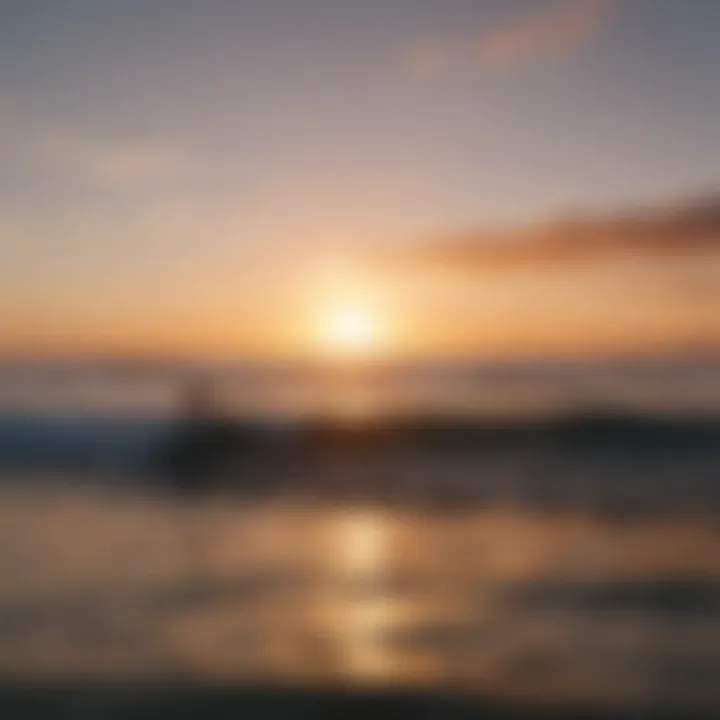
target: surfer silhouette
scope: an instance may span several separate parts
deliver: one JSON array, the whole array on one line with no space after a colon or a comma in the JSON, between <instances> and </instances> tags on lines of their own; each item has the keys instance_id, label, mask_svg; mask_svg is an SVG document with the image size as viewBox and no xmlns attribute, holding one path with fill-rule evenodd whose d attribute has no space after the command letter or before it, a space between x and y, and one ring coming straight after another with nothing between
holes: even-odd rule
<instances>
[{"instance_id":1,"label":"surfer silhouette","mask_svg":"<svg viewBox=\"0 0 720 720\"><path fill-rule=\"evenodd\" d=\"M185 383L180 392L179 417L166 442L162 454L162 466L174 493L181 498L197 498L217 490L228 481L239 450L239 433L234 423L221 412L215 390L207 378L195 377Z\"/></svg>"}]
</instances>

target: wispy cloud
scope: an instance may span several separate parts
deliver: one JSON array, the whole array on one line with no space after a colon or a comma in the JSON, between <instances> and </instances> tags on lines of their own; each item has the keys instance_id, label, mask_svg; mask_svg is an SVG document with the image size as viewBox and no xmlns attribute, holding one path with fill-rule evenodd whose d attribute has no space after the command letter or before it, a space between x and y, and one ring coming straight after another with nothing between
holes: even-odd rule
<instances>
[{"instance_id":1,"label":"wispy cloud","mask_svg":"<svg viewBox=\"0 0 720 720\"><path fill-rule=\"evenodd\" d=\"M572 263L588 263L607 256L663 257L710 251L720 253L720 194L692 202L631 213L621 213L605 217L560 221L503 232L482 231L460 237L440 239L410 251L410 255L425 263L466 269L531 267Z\"/></svg>"},{"instance_id":2,"label":"wispy cloud","mask_svg":"<svg viewBox=\"0 0 720 720\"><path fill-rule=\"evenodd\" d=\"M556 0L533 9L494 28L453 38L428 40L416 43L405 56L405 66L411 73L424 78L435 78L454 73L482 73L504 71L531 65L539 61L572 54L594 40L607 27L614 2L610 0Z\"/></svg>"},{"instance_id":3,"label":"wispy cloud","mask_svg":"<svg viewBox=\"0 0 720 720\"><path fill-rule=\"evenodd\" d=\"M506 69L538 59L571 53L594 39L606 25L609 17L610 3L606 0L568 0L542 11L523 18L482 36L475 50L475 59L480 69Z\"/></svg>"},{"instance_id":4,"label":"wispy cloud","mask_svg":"<svg viewBox=\"0 0 720 720\"><path fill-rule=\"evenodd\" d=\"M109 186L126 186L167 179L181 171L185 164L185 154L178 148L164 142L142 139L97 138L70 133L63 133L45 137L42 149L45 159L58 163L70 171L92 182Z\"/></svg>"},{"instance_id":5,"label":"wispy cloud","mask_svg":"<svg viewBox=\"0 0 720 720\"><path fill-rule=\"evenodd\" d=\"M180 174L188 163L187 152L177 145L157 138L116 136L103 133L81 132L73 128L36 122L12 106L0 106L0 155L8 164L34 168L45 172L49 170L67 175L72 180L109 188L126 187L167 180Z\"/></svg>"}]
</instances>

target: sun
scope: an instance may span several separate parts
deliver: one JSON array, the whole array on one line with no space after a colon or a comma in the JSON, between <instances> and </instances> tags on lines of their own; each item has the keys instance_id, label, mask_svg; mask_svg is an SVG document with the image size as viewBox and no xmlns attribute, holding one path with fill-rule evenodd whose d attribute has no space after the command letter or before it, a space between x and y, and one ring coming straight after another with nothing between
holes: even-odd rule
<instances>
[{"instance_id":1,"label":"sun","mask_svg":"<svg viewBox=\"0 0 720 720\"><path fill-rule=\"evenodd\" d=\"M335 355L356 357L374 354L380 350L383 336L381 319L376 311L368 305L352 302L334 306L328 310L323 320L321 329L322 343L326 350Z\"/></svg>"}]
</instances>

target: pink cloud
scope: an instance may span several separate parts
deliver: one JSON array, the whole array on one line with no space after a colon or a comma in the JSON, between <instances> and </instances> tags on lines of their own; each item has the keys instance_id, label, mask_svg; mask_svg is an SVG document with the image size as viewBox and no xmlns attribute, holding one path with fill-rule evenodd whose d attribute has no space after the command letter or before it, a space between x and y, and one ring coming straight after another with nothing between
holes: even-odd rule
<instances>
[{"instance_id":1,"label":"pink cloud","mask_svg":"<svg viewBox=\"0 0 720 720\"><path fill-rule=\"evenodd\" d=\"M416 76L427 79L440 77L455 73L486 72L504 71L526 66L539 60L545 60L572 54L587 46L605 30L612 14L613 0L557 0L551 4L543 3L541 9L536 8L494 28L461 37L425 40L416 43L405 56L405 67Z\"/></svg>"}]
</instances>

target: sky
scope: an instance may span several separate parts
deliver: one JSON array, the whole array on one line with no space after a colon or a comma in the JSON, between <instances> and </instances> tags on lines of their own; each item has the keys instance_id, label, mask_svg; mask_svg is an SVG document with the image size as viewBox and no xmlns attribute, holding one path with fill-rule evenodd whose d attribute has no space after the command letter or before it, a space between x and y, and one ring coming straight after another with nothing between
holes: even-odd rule
<instances>
[{"instance_id":1,"label":"sky","mask_svg":"<svg viewBox=\"0 0 720 720\"><path fill-rule=\"evenodd\" d=\"M303 354L319 348L323 318L348 305L367 307L386 352L402 355L693 350L720 346L720 242L668 254L647 248L619 257L498 269L472 261L455 270L446 261L402 264L367 261L388 250L448 243L455 234L475 233L482 244L488 229L522 228L522 242L533 243L533 231L564 218L609 218L647 208L654 212L720 194L720 3L702 0L52 0L3 0L0 14L0 352L99 353Z\"/></svg>"}]
</instances>

